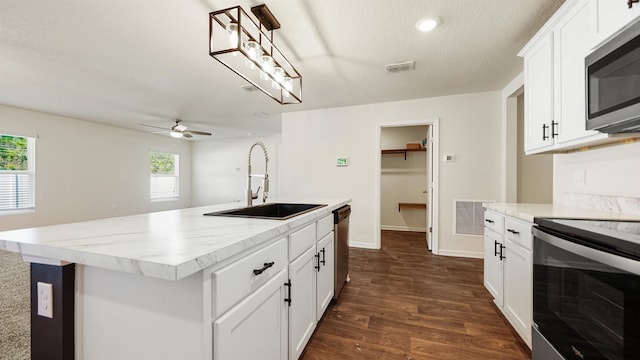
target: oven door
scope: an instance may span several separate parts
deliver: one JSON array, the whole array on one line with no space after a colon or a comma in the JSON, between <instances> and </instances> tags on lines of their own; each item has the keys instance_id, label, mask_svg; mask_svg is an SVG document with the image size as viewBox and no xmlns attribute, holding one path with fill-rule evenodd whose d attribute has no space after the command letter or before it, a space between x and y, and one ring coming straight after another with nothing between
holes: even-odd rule
<instances>
[{"instance_id":1,"label":"oven door","mask_svg":"<svg viewBox=\"0 0 640 360\"><path fill-rule=\"evenodd\" d=\"M534 327L565 359L638 359L640 355L640 274L640 262L611 253L582 241L563 237L553 231L534 227L533 304L534 310L533 315ZM534 344L533 353L536 359L536 349Z\"/></svg>"}]
</instances>

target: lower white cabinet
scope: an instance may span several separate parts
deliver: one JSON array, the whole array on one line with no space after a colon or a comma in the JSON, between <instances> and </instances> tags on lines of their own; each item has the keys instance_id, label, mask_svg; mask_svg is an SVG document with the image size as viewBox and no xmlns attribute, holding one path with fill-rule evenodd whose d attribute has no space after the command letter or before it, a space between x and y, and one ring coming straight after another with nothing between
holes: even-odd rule
<instances>
[{"instance_id":1,"label":"lower white cabinet","mask_svg":"<svg viewBox=\"0 0 640 360\"><path fill-rule=\"evenodd\" d=\"M495 303L499 306L503 306L503 269L504 263L500 256L500 252L502 244L502 236L485 227L484 266L484 285L494 298Z\"/></svg>"},{"instance_id":2,"label":"lower white cabinet","mask_svg":"<svg viewBox=\"0 0 640 360\"><path fill-rule=\"evenodd\" d=\"M284 269L218 319L213 322L214 346L213 351L214 359L260 359L283 360L287 359L287 323L288 307L285 301L287 295L287 290L284 284L287 280L287 270Z\"/></svg>"},{"instance_id":3,"label":"lower white cabinet","mask_svg":"<svg viewBox=\"0 0 640 360\"><path fill-rule=\"evenodd\" d=\"M285 238L281 238L253 252L222 268L205 272L205 277L211 276L210 290L215 296L211 302L211 315L213 322L213 360L255 359L286 359L295 360L299 358L333 297L334 285L334 249L333 214L294 230Z\"/></svg>"},{"instance_id":4,"label":"lower white cabinet","mask_svg":"<svg viewBox=\"0 0 640 360\"><path fill-rule=\"evenodd\" d=\"M315 328L316 320L316 245L314 244L289 265L289 278L291 282L290 296L291 300L289 308L289 359L295 360L300 356L312 334Z\"/></svg>"},{"instance_id":5,"label":"lower white cabinet","mask_svg":"<svg viewBox=\"0 0 640 360\"><path fill-rule=\"evenodd\" d=\"M322 317L329 304L333 297L334 291L334 233L332 232L317 242L317 289L316 304L317 308L316 313L316 320L319 321Z\"/></svg>"},{"instance_id":6,"label":"lower white cabinet","mask_svg":"<svg viewBox=\"0 0 640 360\"><path fill-rule=\"evenodd\" d=\"M497 223L501 224L503 228L491 228L485 227L484 266L484 282L485 286L494 298L495 302L510 323L527 344L531 347L532 303L532 246L531 223L486 210L485 215L485 223L488 224L487 219L493 224Z\"/></svg>"}]
</instances>

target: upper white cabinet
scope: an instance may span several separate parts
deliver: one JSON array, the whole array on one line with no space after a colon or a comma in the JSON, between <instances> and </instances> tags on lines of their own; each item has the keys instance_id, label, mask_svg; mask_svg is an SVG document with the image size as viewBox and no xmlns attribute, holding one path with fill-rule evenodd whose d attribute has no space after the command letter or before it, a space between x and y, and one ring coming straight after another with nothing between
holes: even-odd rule
<instances>
[{"instance_id":1,"label":"upper white cabinet","mask_svg":"<svg viewBox=\"0 0 640 360\"><path fill-rule=\"evenodd\" d=\"M585 123L586 118L585 71L585 58L590 52L595 42L597 22L596 5L593 1L585 0L576 1L574 6L558 23L553 29L554 45L554 62L557 71L554 72L554 82L555 86L554 97L554 122L551 127L551 135L561 144L599 133L595 131L586 130Z\"/></svg>"},{"instance_id":2,"label":"upper white cabinet","mask_svg":"<svg viewBox=\"0 0 640 360\"><path fill-rule=\"evenodd\" d=\"M553 34L549 33L540 38L528 51L524 60L525 72L525 136L525 149L527 152L540 150L552 145L552 139L550 135L550 129L554 114L553 103L554 96L553 89L553 65Z\"/></svg>"},{"instance_id":3,"label":"upper white cabinet","mask_svg":"<svg viewBox=\"0 0 640 360\"><path fill-rule=\"evenodd\" d=\"M519 55L524 57L525 95L525 154L532 154L546 152L561 152L597 144L616 141L612 135L586 130L586 112L585 57L605 38L616 32L639 14L638 6L629 10L625 1L597 0L568 0L522 50Z\"/></svg>"},{"instance_id":4,"label":"upper white cabinet","mask_svg":"<svg viewBox=\"0 0 640 360\"><path fill-rule=\"evenodd\" d=\"M596 43L600 43L624 27L640 15L640 4L635 4L630 10L628 7L626 1L596 0L593 0L597 8L598 19Z\"/></svg>"}]
</instances>

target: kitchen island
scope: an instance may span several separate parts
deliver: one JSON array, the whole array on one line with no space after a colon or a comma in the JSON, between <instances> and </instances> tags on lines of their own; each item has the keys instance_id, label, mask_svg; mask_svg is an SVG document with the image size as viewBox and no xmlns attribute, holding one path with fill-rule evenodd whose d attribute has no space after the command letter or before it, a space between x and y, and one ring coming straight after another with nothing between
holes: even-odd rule
<instances>
[{"instance_id":1,"label":"kitchen island","mask_svg":"<svg viewBox=\"0 0 640 360\"><path fill-rule=\"evenodd\" d=\"M32 296L34 280L34 266L44 273L75 267L72 292L63 302L72 302L73 315L69 321L69 309L56 302L63 289L53 288L53 319L37 315L38 304L32 300L32 326L37 333L38 322L53 322L65 316L64 331L73 333L73 352L69 355L68 344L61 356L48 358L107 359L213 359L225 359L242 345L233 342L242 339L257 349L271 348L277 359L292 358L290 348L303 348L311 333L306 329L303 343L291 344L291 338L287 340L287 324L300 318L297 313L291 316L286 303L298 305L295 296L308 284L286 285L291 276L292 262L309 257L311 266L317 249L319 268L320 240L333 236L333 210L349 203L348 199L308 201L304 203L328 204L318 209L284 220L202 216L203 214L239 207L238 203L186 209L34 228L0 232L0 249L22 254L24 259L32 263ZM249 306L268 304L272 296L260 302L259 295L270 288L278 299L273 304L273 311L264 313L267 318L246 318L266 334L236 333L226 325L236 317L240 319ZM45 340L34 335L31 348L41 345ZM264 339L240 338L255 335ZM53 332L64 329L54 327ZM274 337L281 340L273 344Z\"/></svg>"}]
</instances>

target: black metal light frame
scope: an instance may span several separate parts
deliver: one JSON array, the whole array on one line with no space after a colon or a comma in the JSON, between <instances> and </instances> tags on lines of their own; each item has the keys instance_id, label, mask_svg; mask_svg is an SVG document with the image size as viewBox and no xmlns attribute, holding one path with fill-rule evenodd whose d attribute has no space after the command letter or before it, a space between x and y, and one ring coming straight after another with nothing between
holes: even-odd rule
<instances>
[{"instance_id":1,"label":"black metal light frame","mask_svg":"<svg viewBox=\"0 0 640 360\"><path fill-rule=\"evenodd\" d=\"M239 6L233 7L212 12L209 15L209 55L218 61L280 104L296 104L302 102L302 76L273 43L273 30L280 28L280 24L265 5L260 5L251 8L252 13L258 18L258 24ZM259 58L253 58L249 55L246 43L253 40L259 47L260 56L267 55L273 59L273 66L283 68L285 78L292 79L286 83L291 89L286 89L282 81L277 81L273 73L265 71ZM229 26L237 23L237 32L230 32ZM229 37L237 35L234 47ZM261 72L266 79L260 78Z\"/></svg>"}]
</instances>

